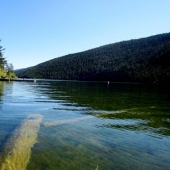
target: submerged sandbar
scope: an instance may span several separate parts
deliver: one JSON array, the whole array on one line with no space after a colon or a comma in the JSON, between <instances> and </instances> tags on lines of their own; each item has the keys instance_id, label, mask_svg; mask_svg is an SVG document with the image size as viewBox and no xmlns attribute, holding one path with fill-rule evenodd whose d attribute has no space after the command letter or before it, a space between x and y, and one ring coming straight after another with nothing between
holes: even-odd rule
<instances>
[{"instance_id":1,"label":"submerged sandbar","mask_svg":"<svg viewBox=\"0 0 170 170\"><path fill-rule=\"evenodd\" d=\"M42 121L43 116L39 114L32 114L28 116L14 132L13 134L8 141L5 146L5 151L4 156L5 154L4 162L2 163L1 170L25 170L30 158L31 153L31 149L33 146L37 141L38 140L36 140L40 125L41 119Z\"/></svg>"}]
</instances>

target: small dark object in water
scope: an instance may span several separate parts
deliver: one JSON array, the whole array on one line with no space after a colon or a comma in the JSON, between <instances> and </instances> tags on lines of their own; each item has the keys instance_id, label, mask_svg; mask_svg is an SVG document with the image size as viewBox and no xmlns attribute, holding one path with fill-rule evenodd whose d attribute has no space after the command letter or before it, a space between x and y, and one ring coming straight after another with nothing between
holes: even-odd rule
<instances>
[{"instance_id":1,"label":"small dark object in water","mask_svg":"<svg viewBox=\"0 0 170 170\"><path fill-rule=\"evenodd\" d=\"M146 153L151 155L155 155L154 154L152 149L147 149Z\"/></svg>"},{"instance_id":2,"label":"small dark object in water","mask_svg":"<svg viewBox=\"0 0 170 170\"><path fill-rule=\"evenodd\" d=\"M105 143L111 147L116 148L117 146L118 145L114 142L112 141L108 141Z\"/></svg>"}]
</instances>

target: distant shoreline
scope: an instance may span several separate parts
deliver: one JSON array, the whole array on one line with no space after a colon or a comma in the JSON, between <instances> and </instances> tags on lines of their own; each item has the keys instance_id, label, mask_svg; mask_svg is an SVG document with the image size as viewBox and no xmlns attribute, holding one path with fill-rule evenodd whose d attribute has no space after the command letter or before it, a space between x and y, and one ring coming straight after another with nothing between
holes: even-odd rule
<instances>
[{"instance_id":1,"label":"distant shoreline","mask_svg":"<svg viewBox=\"0 0 170 170\"><path fill-rule=\"evenodd\" d=\"M32 82L36 79L32 79L18 78L14 79L6 78L0 78L0 81L28 81Z\"/></svg>"},{"instance_id":2,"label":"distant shoreline","mask_svg":"<svg viewBox=\"0 0 170 170\"><path fill-rule=\"evenodd\" d=\"M87 82L91 83L89 82L93 83L91 82L106 83L109 87L109 84L141 84L145 85L143 84L148 85L161 85L166 86L170 84L166 84L162 83L163 84L156 83L140 82L125 82L121 81L123 82L119 81L121 82L113 81L99 81L93 80L95 81L89 80L91 81L87 80L86 81L84 80L69 80L53 79L47 79L31 78L17 78L13 79L5 78L0 78L0 82L10 82L14 81L21 82L32 82L37 83L35 82L39 81L37 82L42 81L40 82L44 81L49 82L47 81L52 82L59 82L63 81L62 82L66 81L77 82Z\"/></svg>"}]
</instances>

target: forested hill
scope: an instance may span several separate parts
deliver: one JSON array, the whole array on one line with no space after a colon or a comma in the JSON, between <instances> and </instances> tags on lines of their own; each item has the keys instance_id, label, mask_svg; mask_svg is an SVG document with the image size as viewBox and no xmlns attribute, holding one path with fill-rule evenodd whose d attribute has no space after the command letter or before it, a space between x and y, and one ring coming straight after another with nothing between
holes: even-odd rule
<instances>
[{"instance_id":1,"label":"forested hill","mask_svg":"<svg viewBox=\"0 0 170 170\"><path fill-rule=\"evenodd\" d=\"M27 68L16 71L17 76L23 78L41 78L71 80L91 80L104 81L127 82L136 82L159 83L170 83L170 33L161 34L153 36L134 40L124 41L103 46L82 52L68 55L50 60L32 67Z\"/></svg>"}]
</instances>

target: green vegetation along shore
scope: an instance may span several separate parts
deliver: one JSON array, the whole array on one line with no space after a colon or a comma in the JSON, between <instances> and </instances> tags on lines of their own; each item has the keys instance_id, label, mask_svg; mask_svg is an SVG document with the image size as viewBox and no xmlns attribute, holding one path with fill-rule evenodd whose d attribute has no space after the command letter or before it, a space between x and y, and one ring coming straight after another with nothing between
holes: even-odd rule
<instances>
[{"instance_id":1,"label":"green vegetation along shore","mask_svg":"<svg viewBox=\"0 0 170 170\"><path fill-rule=\"evenodd\" d=\"M5 49L1 46L0 47L0 81L3 80L9 79L13 79L17 77L16 76L13 70L13 65L8 63L7 62L3 55L3 53Z\"/></svg>"},{"instance_id":2,"label":"green vegetation along shore","mask_svg":"<svg viewBox=\"0 0 170 170\"><path fill-rule=\"evenodd\" d=\"M71 54L61 57L55 58L51 60L39 64L35 66L14 71L19 78L44 78L51 79L74 80L99 81L129 82L142 82L146 83L169 84L170 82L170 33L161 34L139 39L119 42L103 46L82 52Z\"/></svg>"}]
</instances>

